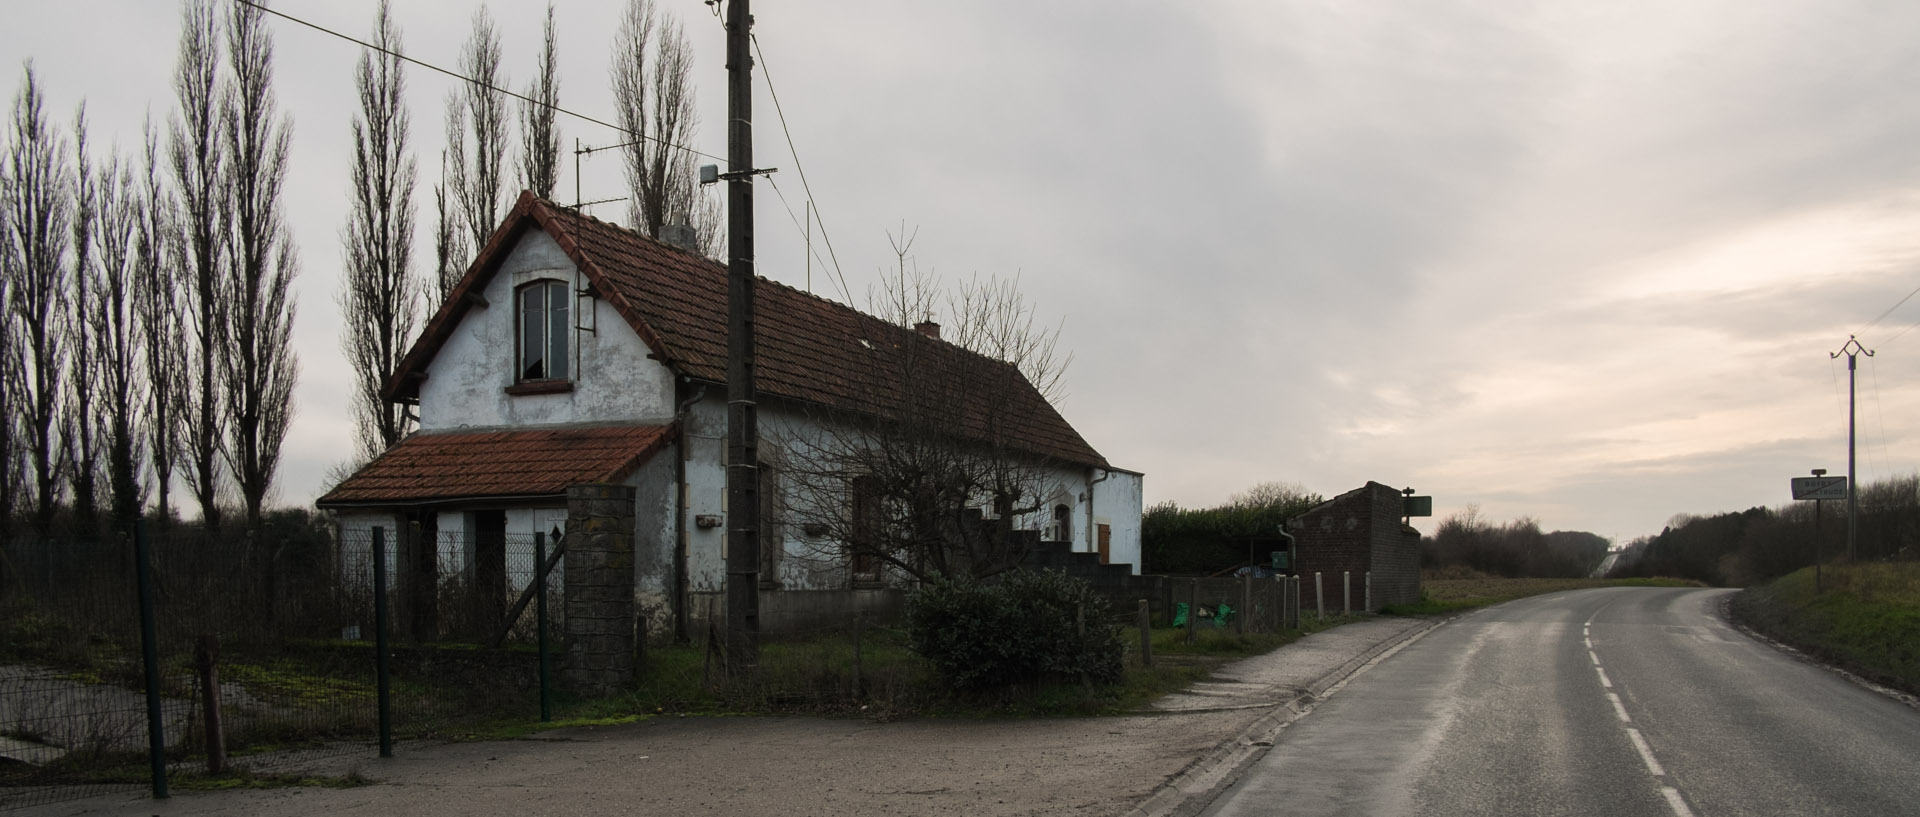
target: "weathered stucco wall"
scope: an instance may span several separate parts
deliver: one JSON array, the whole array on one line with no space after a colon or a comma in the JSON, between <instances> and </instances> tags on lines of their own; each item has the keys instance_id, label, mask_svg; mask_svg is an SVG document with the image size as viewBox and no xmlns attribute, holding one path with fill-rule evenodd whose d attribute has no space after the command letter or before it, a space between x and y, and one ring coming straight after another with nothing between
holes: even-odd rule
<instances>
[{"instance_id":1,"label":"weathered stucco wall","mask_svg":"<svg viewBox=\"0 0 1920 817\"><path fill-rule=\"evenodd\" d=\"M1092 488L1093 514L1096 526L1102 524L1109 525L1109 563L1131 565L1133 574L1141 574L1141 517L1143 510L1143 477L1138 474L1120 471L1105 471L1107 478L1094 484ZM1090 550L1097 550L1097 527L1087 538Z\"/></svg>"},{"instance_id":2,"label":"weathered stucco wall","mask_svg":"<svg viewBox=\"0 0 1920 817\"><path fill-rule=\"evenodd\" d=\"M583 285L574 266L550 236L537 231L526 233L482 292L489 306L470 309L429 366L420 390L421 430L432 431L460 428L579 423L666 423L672 416L673 379L669 369L647 356L651 353L635 331L603 299L575 297L570 315L576 328L569 351L572 391L558 394L510 395L504 390L516 382L515 310L514 293L517 286L543 279L565 281L576 291Z\"/></svg>"}]
</instances>

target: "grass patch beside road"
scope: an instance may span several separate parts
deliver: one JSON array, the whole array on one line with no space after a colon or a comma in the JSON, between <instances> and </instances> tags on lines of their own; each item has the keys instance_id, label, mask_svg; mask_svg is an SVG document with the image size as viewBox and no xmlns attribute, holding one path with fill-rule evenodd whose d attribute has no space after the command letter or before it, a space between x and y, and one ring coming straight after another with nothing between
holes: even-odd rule
<instances>
[{"instance_id":1,"label":"grass patch beside road","mask_svg":"<svg viewBox=\"0 0 1920 817\"><path fill-rule=\"evenodd\" d=\"M1697 582L1670 578L1626 579L1502 578L1483 575L1456 578L1422 577L1422 601L1412 604L1387 606L1382 612L1392 615L1432 615L1459 612L1531 596L1568 590L1604 587L1695 587L1704 586Z\"/></svg>"},{"instance_id":2,"label":"grass patch beside road","mask_svg":"<svg viewBox=\"0 0 1920 817\"><path fill-rule=\"evenodd\" d=\"M1823 592L1816 593L1814 569L1808 568L1737 594L1731 604L1731 613L1746 626L1876 682L1920 695L1920 562L1829 565L1822 570Z\"/></svg>"}]
</instances>

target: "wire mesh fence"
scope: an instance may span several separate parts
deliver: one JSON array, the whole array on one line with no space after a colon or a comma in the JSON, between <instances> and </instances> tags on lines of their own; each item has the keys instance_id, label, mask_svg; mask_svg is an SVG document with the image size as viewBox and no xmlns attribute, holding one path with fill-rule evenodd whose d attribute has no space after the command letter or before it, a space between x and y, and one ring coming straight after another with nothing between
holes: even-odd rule
<instances>
[{"instance_id":1,"label":"wire mesh fence","mask_svg":"<svg viewBox=\"0 0 1920 817\"><path fill-rule=\"evenodd\" d=\"M337 774L381 749L383 698L389 740L433 739L482 722L541 715L540 634L558 632L557 582L548 582L546 599L535 588L547 537L501 535L477 543L457 535L391 539L315 537L215 536L181 530L150 537L146 587L153 638L151 676L142 649L142 587L135 538L126 534L85 541L14 540L0 554L0 765L0 810L164 785L165 777L185 773ZM384 654L377 647L383 606L391 614Z\"/></svg>"},{"instance_id":2,"label":"wire mesh fence","mask_svg":"<svg viewBox=\"0 0 1920 817\"><path fill-rule=\"evenodd\" d=\"M1288 576L1236 577L1170 579L1169 591L1173 600L1172 626L1193 629L1205 627L1251 633L1275 633L1300 626L1301 608L1300 604L1301 592L1298 578Z\"/></svg>"}]
</instances>

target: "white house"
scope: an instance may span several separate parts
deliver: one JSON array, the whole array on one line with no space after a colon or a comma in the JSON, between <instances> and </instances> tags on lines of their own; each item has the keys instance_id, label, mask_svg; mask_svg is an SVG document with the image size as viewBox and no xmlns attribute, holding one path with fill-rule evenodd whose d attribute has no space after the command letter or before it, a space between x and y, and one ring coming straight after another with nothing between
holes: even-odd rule
<instances>
[{"instance_id":1,"label":"white house","mask_svg":"<svg viewBox=\"0 0 1920 817\"><path fill-rule=\"evenodd\" d=\"M387 399L418 406L419 430L317 501L336 514L343 542L363 542L371 527L402 530L411 523L437 543L441 576L475 568L490 541L565 527L568 486L612 482L635 488L635 593L655 632L685 629L724 599L727 271L719 263L524 193L425 329L385 391ZM890 410L885 387L875 380L876 356L910 343L953 357L972 353L764 278L757 281L757 379L762 458L775 463L768 478L778 482L782 463L808 454L796 442L827 432L828 415L886 421ZM1139 569L1142 475L1110 466L1022 377L1017 382L1004 396L1026 409L1012 439L1048 476L1045 509L1016 522L1060 546ZM857 573L836 542L824 540L817 526L793 524L776 501L762 523L762 620L777 630L783 618L883 604L905 584L900 575ZM524 577L532 565L499 566L491 569Z\"/></svg>"}]
</instances>

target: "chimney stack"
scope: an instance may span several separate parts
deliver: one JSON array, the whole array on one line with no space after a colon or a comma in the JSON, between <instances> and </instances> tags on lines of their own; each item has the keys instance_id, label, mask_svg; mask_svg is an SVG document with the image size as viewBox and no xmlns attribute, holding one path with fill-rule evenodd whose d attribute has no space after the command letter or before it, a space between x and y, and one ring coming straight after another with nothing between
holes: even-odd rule
<instances>
[{"instance_id":1,"label":"chimney stack","mask_svg":"<svg viewBox=\"0 0 1920 817\"><path fill-rule=\"evenodd\" d=\"M917 323L914 327L916 331L925 336L934 339L940 339L940 324L929 320Z\"/></svg>"},{"instance_id":2,"label":"chimney stack","mask_svg":"<svg viewBox=\"0 0 1920 817\"><path fill-rule=\"evenodd\" d=\"M686 251L698 253L698 237L695 228L686 224L662 224L660 230L659 241Z\"/></svg>"}]
</instances>

